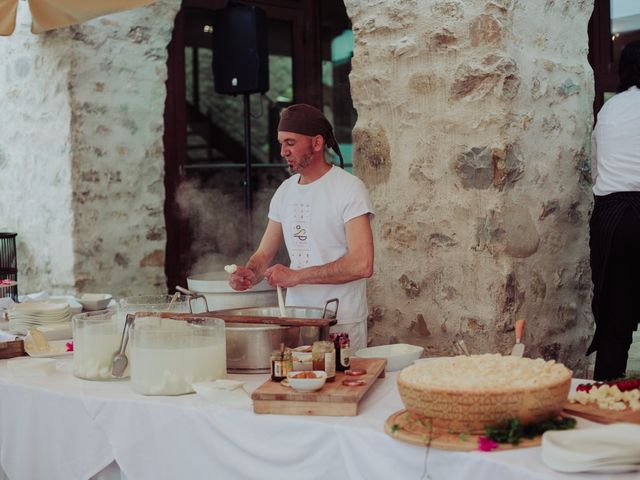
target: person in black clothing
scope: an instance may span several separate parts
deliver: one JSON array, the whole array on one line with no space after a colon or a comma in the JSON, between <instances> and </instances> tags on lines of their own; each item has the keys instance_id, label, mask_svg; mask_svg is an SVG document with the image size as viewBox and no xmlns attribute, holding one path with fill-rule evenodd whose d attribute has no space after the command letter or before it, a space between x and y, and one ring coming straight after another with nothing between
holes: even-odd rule
<instances>
[{"instance_id":1,"label":"person in black clothing","mask_svg":"<svg viewBox=\"0 0 640 480\"><path fill-rule=\"evenodd\" d=\"M625 375L629 349L640 318L640 99L640 41L628 43L622 53L619 66L620 83L617 94L604 105L599 113L592 137L593 145L592 154L593 190L595 198L594 208L590 221L590 258L594 288L592 309L596 325L596 332L586 355L597 351L595 364L594 379L599 381L619 378Z\"/></svg>"}]
</instances>

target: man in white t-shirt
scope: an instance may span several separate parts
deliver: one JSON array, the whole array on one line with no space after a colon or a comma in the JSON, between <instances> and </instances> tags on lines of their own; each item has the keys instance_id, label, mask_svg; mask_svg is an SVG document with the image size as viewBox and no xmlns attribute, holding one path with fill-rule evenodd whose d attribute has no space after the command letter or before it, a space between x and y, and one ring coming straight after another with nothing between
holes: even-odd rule
<instances>
[{"instance_id":1,"label":"man in white t-shirt","mask_svg":"<svg viewBox=\"0 0 640 480\"><path fill-rule=\"evenodd\" d=\"M362 180L326 162L324 156L325 146L333 148L342 159L331 125L319 110L309 105L297 104L289 107L282 112L278 129L278 140L281 145L281 155L287 162L292 176L281 184L271 200L268 225L258 248L244 267L238 267L228 283L236 290L246 290L264 278L272 285L287 288L286 304L309 307L324 307L326 300L339 298L338 325L332 327L332 331L348 333L353 351L367 346L367 323L366 279L373 274L374 249L370 221L374 211ZM281 264L270 265L284 240L291 262L288 267Z\"/></svg>"}]
</instances>

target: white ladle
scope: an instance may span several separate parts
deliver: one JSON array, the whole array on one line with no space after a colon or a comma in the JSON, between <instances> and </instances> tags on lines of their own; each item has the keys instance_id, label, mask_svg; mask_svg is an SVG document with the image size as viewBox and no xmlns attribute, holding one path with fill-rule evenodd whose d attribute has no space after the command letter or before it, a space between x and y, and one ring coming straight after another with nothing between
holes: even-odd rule
<instances>
[{"instance_id":1,"label":"white ladle","mask_svg":"<svg viewBox=\"0 0 640 480\"><path fill-rule=\"evenodd\" d=\"M277 288L278 304L280 312L280 317L286 317L286 313L284 300L282 290L282 289L278 284Z\"/></svg>"}]
</instances>

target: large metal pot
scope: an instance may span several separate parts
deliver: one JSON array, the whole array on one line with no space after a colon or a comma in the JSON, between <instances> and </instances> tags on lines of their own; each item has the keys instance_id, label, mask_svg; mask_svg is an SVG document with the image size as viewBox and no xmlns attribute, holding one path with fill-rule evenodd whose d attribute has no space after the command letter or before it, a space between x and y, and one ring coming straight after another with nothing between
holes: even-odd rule
<instances>
[{"instance_id":1,"label":"large metal pot","mask_svg":"<svg viewBox=\"0 0 640 480\"><path fill-rule=\"evenodd\" d=\"M268 323L233 323L232 316L261 318L272 322L279 318L280 312L279 307L262 307L231 309L212 313L226 319L227 363L228 371L240 373L265 373L270 371L270 355L273 350L279 349L281 344L291 348L302 345L308 345L328 334L328 327L312 326L285 326ZM300 307L286 307L287 319L335 319L337 312L328 312L326 308Z\"/></svg>"}]
</instances>

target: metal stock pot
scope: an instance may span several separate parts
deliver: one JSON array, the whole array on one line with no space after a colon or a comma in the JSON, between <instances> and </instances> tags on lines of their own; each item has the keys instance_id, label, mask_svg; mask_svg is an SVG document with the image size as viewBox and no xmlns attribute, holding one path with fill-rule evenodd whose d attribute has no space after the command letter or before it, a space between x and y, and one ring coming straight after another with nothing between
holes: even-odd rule
<instances>
[{"instance_id":1,"label":"metal stock pot","mask_svg":"<svg viewBox=\"0 0 640 480\"><path fill-rule=\"evenodd\" d=\"M294 324L296 319L306 325L280 325L272 322L284 321L277 306L230 309L211 313L226 320L227 362L228 371L240 373L265 373L270 371L270 355L273 350L278 350L281 344L291 348L303 345L309 345L322 338L328 338L329 323L335 323L338 303L336 299L336 310L331 312L326 309L331 300L324 308L302 307L286 307L287 320ZM234 317L245 319L253 318L264 323L240 323L234 322ZM320 326L308 325L317 319Z\"/></svg>"},{"instance_id":2,"label":"metal stock pot","mask_svg":"<svg viewBox=\"0 0 640 480\"><path fill-rule=\"evenodd\" d=\"M339 299L331 299L326 302L324 308L289 306L285 308L286 317L280 317L280 311L278 306L240 308L210 311L204 313L182 314L178 316L185 318L192 316L221 318L226 322L227 370L231 372L246 373L265 373L270 371L270 355L273 350L279 349L281 344L291 348L301 345L310 344L319 339L328 339L329 326L337 323ZM193 295L191 302L200 300L203 296L177 286L180 291ZM208 302L205 298L205 308L209 311ZM335 303L334 309L328 307Z\"/></svg>"}]
</instances>

